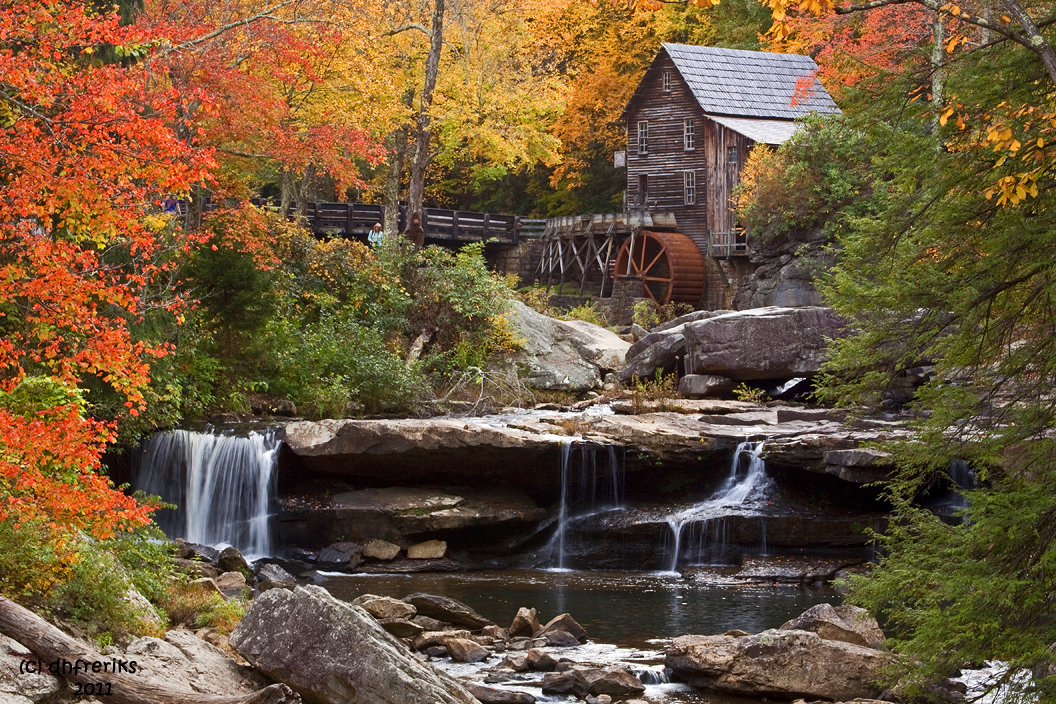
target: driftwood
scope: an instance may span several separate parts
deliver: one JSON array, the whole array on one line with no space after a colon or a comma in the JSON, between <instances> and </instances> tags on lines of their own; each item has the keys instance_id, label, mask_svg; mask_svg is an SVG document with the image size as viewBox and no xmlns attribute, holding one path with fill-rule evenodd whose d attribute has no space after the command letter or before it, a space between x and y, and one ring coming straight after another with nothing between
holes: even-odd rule
<instances>
[{"instance_id":1,"label":"driftwood","mask_svg":"<svg viewBox=\"0 0 1056 704\"><path fill-rule=\"evenodd\" d=\"M91 672L90 663L111 663L112 657L102 655L77 639L73 638L32 612L4 597L0 597L0 632L25 646L44 663L44 672L49 662L66 661L72 665L80 662L81 666L78 672L63 672L58 675L73 683L96 686L99 682L109 683L106 700L115 704L185 704L190 701L199 704L299 704L302 699L285 684L274 684L251 694L231 696L215 696L163 686L160 682L118 672Z\"/></svg>"}]
</instances>

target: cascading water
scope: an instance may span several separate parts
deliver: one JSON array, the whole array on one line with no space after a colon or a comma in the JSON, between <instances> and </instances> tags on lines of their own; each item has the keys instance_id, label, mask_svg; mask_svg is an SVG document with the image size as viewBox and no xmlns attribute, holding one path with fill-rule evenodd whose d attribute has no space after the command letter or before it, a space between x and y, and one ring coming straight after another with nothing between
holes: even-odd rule
<instances>
[{"instance_id":1,"label":"cascading water","mask_svg":"<svg viewBox=\"0 0 1056 704\"><path fill-rule=\"evenodd\" d=\"M698 534L698 553L724 555L728 541L728 527L725 517L746 507L754 497L761 496L771 482L765 471L765 462L761 457L764 441L739 443L734 453L729 474L723 484L705 501L667 517L667 522L672 532L672 546L670 552L669 572L676 572L682 555L684 532L688 526ZM747 467L743 468L745 458L747 458Z\"/></svg>"},{"instance_id":2,"label":"cascading water","mask_svg":"<svg viewBox=\"0 0 1056 704\"><path fill-rule=\"evenodd\" d=\"M623 465L614 447L601 447L594 445L581 445L569 440L563 444L561 456L561 494L557 528L551 542L551 564L558 569L566 569L566 536L569 524L576 519L622 507L624 490ZM579 457L578 481L573 485L570 474L576 449Z\"/></svg>"},{"instance_id":3,"label":"cascading water","mask_svg":"<svg viewBox=\"0 0 1056 704\"><path fill-rule=\"evenodd\" d=\"M270 556L272 549L269 522L270 504L275 493L277 457L280 440L275 428L241 435L175 430L156 434L145 443L138 458L134 481L136 488L177 505L176 511L161 511L157 517L159 525L168 535L207 545L235 545L248 557Z\"/></svg>"}]
</instances>

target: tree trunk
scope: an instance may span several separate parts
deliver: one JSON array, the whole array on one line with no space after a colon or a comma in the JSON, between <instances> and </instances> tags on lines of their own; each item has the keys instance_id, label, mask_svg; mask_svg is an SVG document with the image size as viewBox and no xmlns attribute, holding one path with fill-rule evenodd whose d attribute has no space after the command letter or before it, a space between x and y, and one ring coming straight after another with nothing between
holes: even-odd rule
<instances>
[{"instance_id":1,"label":"tree trunk","mask_svg":"<svg viewBox=\"0 0 1056 704\"><path fill-rule=\"evenodd\" d=\"M302 699L285 684L275 684L251 694L238 696L215 696L167 687L160 683L130 674L109 672L104 674L90 672L92 663L111 663L113 658L101 655L83 643L71 637L32 612L4 597L0 597L0 632L25 646L39 658L46 673L48 663L65 660L73 667L77 665L90 670L60 674L67 680L85 685L109 684L104 699L115 704L184 704L191 702L198 704L298 704Z\"/></svg>"},{"instance_id":2,"label":"tree trunk","mask_svg":"<svg viewBox=\"0 0 1056 704\"><path fill-rule=\"evenodd\" d=\"M424 224L424 189L425 171L431 159L429 150L432 133L430 112L433 92L435 88L443 42L444 0L434 0L432 19L430 49L426 64L424 86L420 99L416 130L416 145L412 164L409 191L409 215L417 214Z\"/></svg>"},{"instance_id":3,"label":"tree trunk","mask_svg":"<svg viewBox=\"0 0 1056 704\"><path fill-rule=\"evenodd\" d=\"M931 123L932 134L937 135L940 125L940 116L943 109L945 72L943 66L946 36L943 15L935 11L933 21L933 43L930 60L931 66L931 88L932 104L935 115ZM943 148L942 140L938 140L938 148L941 152Z\"/></svg>"},{"instance_id":4,"label":"tree trunk","mask_svg":"<svg viewBox=\"0 0 1056 704\"><path fill-rule=\"evenodd\" d=\"M1041 33L1037 25L1017 0L1003 0L1004 5L1013 19L1019 23L1032 46L1032 50L1037 54L1042 61L1054 86L1056 86L1056 51L1053 47Z\"/></svg>"},{"instance_id":5,"label":"tree trunk","mask_svg":"<svg viewBox=\"0 0 1056 704\"><path fill-rule=\"evenodd\" d=\"M391 236L399 231L399 193L407 154L409 125L405 124L392 131L389 135L392 149L389 165L389 169L383 191L384 217L383 232ZM404 93L403 102L409 107L413 106L414 90L410 89Z\"/></svg>"}]
</instances>

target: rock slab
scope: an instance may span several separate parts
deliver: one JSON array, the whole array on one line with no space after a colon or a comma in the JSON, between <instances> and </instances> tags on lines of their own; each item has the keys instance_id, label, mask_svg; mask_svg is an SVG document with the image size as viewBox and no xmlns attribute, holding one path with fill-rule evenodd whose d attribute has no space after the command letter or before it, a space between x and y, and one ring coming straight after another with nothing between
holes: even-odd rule
<instances>
[{"instance_id":1,"label":"rock slab","mask_svg":"<svg viewBox=\"0 0 1056 704\"><path fill-rule=\"evenodd\" d=\"M847 604L834 607L828 604L817 604L798 617L787 622L780 627L783 630L801 630L814 632L824 639L840 641L875 648L882 644L885 637L876 620L867 610Z\"/></svg>"},{"instance_id":2,"label":"rock slab","mask_svg":"<svg viewBox=\"0 0 1056 704\"><path fill-rule=\"evenodd\" d=\"M477 700L457 681L411 656L406 647L382 629L372 617L360 608L337 600L321 587L310 585L293 590L270 590L256 599L230 638L232 647L265 675L277 681L284 682L307 699L326 704L477 704Z\"/></svg>"},{"instance_id":3,"label":"rock slab","mask_svg":"<svg viewBox=\"0 0 1056 704\"><path fill-rule=\"evenodd\" d=\"M666 652L665 663L677 678L691 685L727 693L757 697L821 699L848 701L858 698L877 698L881 689L876 685L879 669L887 660L887 656L876 649L822 638L815 632L771 629L752 636L685 636L675 639Z\"/></svg>"}]
</instances>

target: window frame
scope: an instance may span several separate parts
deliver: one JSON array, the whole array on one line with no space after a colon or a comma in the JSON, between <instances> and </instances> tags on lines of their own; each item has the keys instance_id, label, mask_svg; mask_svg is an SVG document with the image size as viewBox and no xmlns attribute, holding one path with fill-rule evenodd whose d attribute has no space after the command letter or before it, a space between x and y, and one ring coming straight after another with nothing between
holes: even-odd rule
<instances>
[{"instance_id":1,"label":"window frame","mask_svg":"<svg viewBox=\"0 0 1056 704\"><path fill-rule=\"evenodd\" d=\"M683 133L684 151L695 151L695 117L684 117Z\"/></svg>"},{"instance_id":2,"label":"window frame","mask_svg":"<svg viewBox=\"0 0 1056 704\"><path fill-rule=\"evenodd\" d=\"M670 93L672 89L671 85L671 72L666 70L663 74L663 93Z\"/></svg>"},{"instance_id":3,"label":"window frame","mask_svg":"<svg viewBox=\"0 0 1056 704\"><path fill-rule=\"evenodd\" d=\"M683 170L684 196L684 205L696 205L696 170Z\"/></svg>"},{"instance_id":4,"label":"window frame","mask_svg":"<svg viewBox=\"0 0 1056 704\"><path fill-rule=\"evenodd\" d=\"M648 151L649 133L649 124L648 120L638 121L638 130L637 153L639 155L646 155L650 152Z\"/></svg>"}]
</instances>

